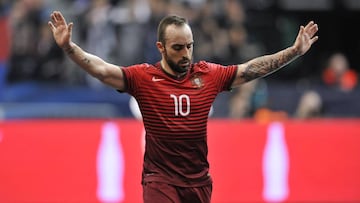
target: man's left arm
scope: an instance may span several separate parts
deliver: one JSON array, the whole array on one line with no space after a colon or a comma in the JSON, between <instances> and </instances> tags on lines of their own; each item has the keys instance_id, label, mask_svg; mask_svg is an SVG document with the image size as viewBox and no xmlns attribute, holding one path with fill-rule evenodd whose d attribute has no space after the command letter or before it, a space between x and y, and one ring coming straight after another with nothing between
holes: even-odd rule
<instances>
[{"instance_id":1,"label":"man's left arm","mask_svg":"<svg viewBox=\"0 0 360 203\"><path fill-rule=\"evenodd\" d=\"M304 55L318 39L318 36L314 36L318 30L318 25L311 21L305 26L300 26L300 29L295 41L292 46L278 52L270 55L266 55L255 58L243 64L239 64L236 77L232 85L233 88L238 86L249 81L262 77L266 76L276 71L290 63L300 56Z\"/></svg>"}]
</instances>

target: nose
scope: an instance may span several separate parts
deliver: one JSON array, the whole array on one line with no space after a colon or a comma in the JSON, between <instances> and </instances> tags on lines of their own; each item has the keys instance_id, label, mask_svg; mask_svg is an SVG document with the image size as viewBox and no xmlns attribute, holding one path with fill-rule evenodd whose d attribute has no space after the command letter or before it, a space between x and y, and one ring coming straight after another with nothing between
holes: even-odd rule
<instances>
[{"instance_id":1,"label":"nose","mask_svg":"<svg viewBox=\"0 0 360 203\"><path fill-rule=\"evenodd\" d=\"M191 57L192 52L191 54L192 51L190 47L189 49L186 45L185 48L184 48L182 53L183 57L183 59L190 59Z\"/></svg>"}]
</instances>

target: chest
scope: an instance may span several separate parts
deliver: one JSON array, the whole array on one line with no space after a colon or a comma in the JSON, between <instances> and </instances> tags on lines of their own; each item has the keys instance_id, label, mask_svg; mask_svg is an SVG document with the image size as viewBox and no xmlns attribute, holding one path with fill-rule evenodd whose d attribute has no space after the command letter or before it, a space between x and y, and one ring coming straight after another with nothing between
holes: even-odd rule
<instances>
[{"instance_id":1,"label":"chest","mask_svg":"<svg viewBox=\"0 0 360 203\"><path fill-rule=\"evenodd\" d=\"M149 112L178 117L186 117L203 113L205 115L206 115L217 94L216 89L211 81L207 79L204 75L196 74L179 81L171 78L156 75L152 75L149 77L143 79L140 89L136 97L138 101L140 109L144 112Z\"/></svg>"}]
</instances>

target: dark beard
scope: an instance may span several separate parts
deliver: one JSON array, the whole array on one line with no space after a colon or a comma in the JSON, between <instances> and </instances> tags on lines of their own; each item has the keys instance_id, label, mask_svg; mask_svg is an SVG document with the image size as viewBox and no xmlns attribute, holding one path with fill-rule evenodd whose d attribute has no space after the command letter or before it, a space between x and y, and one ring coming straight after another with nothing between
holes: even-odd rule
<instances>
[{"instance_id":1,"label":"dark beard","mask_svg":"<svg viewBox=\"0 0 360 203\"><path fill-rule=\"evenodd\" d=\"M169 66L174 72L179 73L184 73L188 71L189 67L190 66L181 66L175 63L175 62L171 60L166 58L166 61Z\"/></svg>"},{"instance_id":2,"label":"dark beard","mask_svg":"<svg viewBox=\"0 0 360 203\"><path fill-rule=\"evenodd\" d=\"M170 68L176 73L180 73L181 74L187 72L191 64L191 61L189 59L185 58L184 58L177 63L176 63L172 60L168 58L166 52L165 55L165 59ZM184 62L188 62L189 60L189 65L187 66L185 66L179 65Z\"/></svg>"}]
</instances>

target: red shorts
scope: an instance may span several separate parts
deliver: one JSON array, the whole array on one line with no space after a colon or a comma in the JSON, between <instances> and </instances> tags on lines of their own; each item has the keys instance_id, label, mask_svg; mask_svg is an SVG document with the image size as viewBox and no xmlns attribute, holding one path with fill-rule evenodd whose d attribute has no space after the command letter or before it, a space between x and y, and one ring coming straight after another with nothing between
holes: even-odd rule
<instances>
[{"instance_id":1,"label":"red shorts","mask_svg":"<svg viewBox=\"0 0 360 203\"><path fill-rule=\"evenodd\" d=\"M143 197L144 203L182 203L186 202L197 203L210 203L212 190L212 184L200 187L181 187L170 185L165 183L157 182L147 182L149 183L144 183L143 188Z\"/></svg>"}]
</instances>

